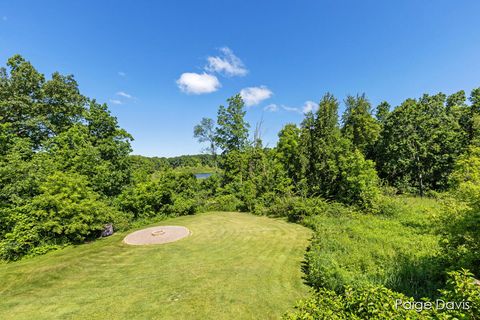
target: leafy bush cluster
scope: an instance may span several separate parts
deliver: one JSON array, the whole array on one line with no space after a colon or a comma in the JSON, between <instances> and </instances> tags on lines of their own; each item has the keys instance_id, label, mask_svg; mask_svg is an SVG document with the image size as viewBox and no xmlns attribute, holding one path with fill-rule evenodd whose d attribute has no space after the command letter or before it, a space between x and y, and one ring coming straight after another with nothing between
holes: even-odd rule
<instances>
[{"instance_id":1,"label":"leafy bush cluster","mask_svg":"<svg viewBox=\"0 0 480 320\"><path fill-rule=\"evenodd\" d=\"M286 217L290 222L307 223L305 222L309 217L318 216L326 216L330 217L347 216L353 212L353 209L337 202L326 202L323 198L317 197L306 198L291 196L277 196L267 205L269 206L260 205L255 208L256 213L264 215Z\"/></svg>"},{"instance_id":2,"label":"leafy bush cluster","mask_svg":"<svg viewBox=\"0 0 480 320\"><path fill-rule=\"evenodd\" d=\"M130 186L121 193L116 200L117 207L124 212L131 214L133 219L142 219L154 217L160 215L189 215L194 214L199 211L200 201L198 198L199 185L195 176L191 174L177 173L173 171L166 171L160 173L145 181Z\"/></svg>"},{"instance_id":3,"label":"leafy bush cluster","mask_svg":"<svg viewBox=\"0 0 480 320\"><path fill-rule=\"evenodd\" d=\"M99 197L101 196L92 190L84 176L77 174L67 174L60 172L55 172L39 185L39 193L23 205L7 209L3 212L5 225L9 227L9 232L5 233L0 243L0 257L9 260L16 260L26 253L38 253L67 244L82 242L89 238L98 237L106 222L114 222L120 214Z\"/></svg>"},{"instance_id":4,"label":"leafy bush cluster","mask_svg":"<svg viewBox=\"0 0 480 320\"><path fill-rule=\"evenodd\" d=\"M480 171L480 147L475 145L470 148L467 153L461 156L457 162L455 170L451 176L453 200L448 201L448 208L442 218L444 227L441 231L443 252L446 259L452 269L457 269L461 267L470 269L477 277L480 277Z\"/></svg>"},{"instance_id":5,"label":"leafy bush cluster","mask_svg":"<svg viewBox=\"0 0 480 320\"><path fill-rule=\"evenodd\" d=\"M294 320L319 319L399 319L477 319L480 312L480 287L474 284L470 273L463 271L450 273L446 288L440 291L439 300L430 301L433 308L416 306L409 307L414 303L414 299L381 286L372 286L361 288L346 287L341 294L327 289L320 289L311 298L299 302L296 307L296 311L285 315L284 319ZM452 309L445 306L442 301L447 302L464 302L464 306L469 307ZM405 307L395 303L399 300L406 302ZM430 299L424 299L415 302L426 302Z\"/></svg>"}]
</instances>

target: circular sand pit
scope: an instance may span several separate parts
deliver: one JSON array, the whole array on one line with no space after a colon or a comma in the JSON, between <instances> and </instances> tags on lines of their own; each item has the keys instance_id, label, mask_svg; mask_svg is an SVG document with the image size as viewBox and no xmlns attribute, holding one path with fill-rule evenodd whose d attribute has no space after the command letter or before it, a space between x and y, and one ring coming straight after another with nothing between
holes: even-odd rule
<instances>
[{"instance_id":1,"label":"circular sand pit","mask_svg":"<svg viewBox=\"0 0 480 320\"><path fill-rule=\"evenodd\" d=\"M178 226L158 226L154 227L145 229L134 232L126 236L123 241L127 244L132 245L147 245L160 244L172 242L179 240L190 235L190 231L186 227Z\"/></svg>"}]
</instances>

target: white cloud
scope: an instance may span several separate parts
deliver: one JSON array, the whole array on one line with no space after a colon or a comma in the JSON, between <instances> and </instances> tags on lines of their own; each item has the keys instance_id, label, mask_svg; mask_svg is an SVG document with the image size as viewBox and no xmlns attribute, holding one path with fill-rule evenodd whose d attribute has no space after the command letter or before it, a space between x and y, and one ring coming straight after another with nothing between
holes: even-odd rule
<instances>
[{"instance_id":1,"label":"white cloud","mask_svg":"<svg viewBox=\"0 0 480 320\"><path fill-rule=\"evenodd\" d=\"M180 77L176 82L179 88L184 92L190 94L201 94L214 92L218 90L221 86L221 85L216 76L209 74L205 73L201 74L195 73L183 73Z\"/></svg>"},{"instance_id":2,"label":"white cloud","mask_svg":"<svg viewBox=\"0 0 480 320\"><path fill-rule=\"evenodd\" d=\"M216 72L221 74L225 76L245 76L248 72L243 63L236 55L234 55L233 51L227 47L220 48L221 54L220 56L209 56L207 59L209 63L205 66L205 70L212 72Z\"/></svg>"},{"instance_id":3,"label":"white cloud","mask_svg":"<svg viewBox=\"0 0 480 320\"><path fill-rule=\"evenodd\" d=\"M305 102L302 108L303 113L314 112L316 112L317 111L319 107L317 103L314 102L309 100Z\"/></svg>"},{"instance_id":4,"label":"white cloud","mask_svg":"<svg viewBox=\"0 0 480 320\"><path fill-rule=\"evenodd\" d=\"M271 104L267 105L264 109L265 111L274 112L278 111L279 108L278 105L274 104Z\"/></svg>"},{"instance_id":5,"label":"white cloud","mask_svg":"<svg viewBox=\"0 0 480 320\"><path fill-rule=\"evenodd\" d=\"M259 87L251 87L245 88L240 91L240 94L246 105L247 106L252 106L257 105L264 100L265 100L269 98L273 95L273 92L265 86L261 86Z\"/></svg>"},{"instance_id":6,"label":"white cloud","mask_svg":"<svg viewBox=\"0 0 480 320\"><path fill-rule=\"evenodd\" d=\"M125 77L126 75L126 73L121 71L118 71L118 75L122 77Z\"/></svg>"},{"instance_id":7,"label":"white cloud","mask_svg":"<svg viewBox=\"0 0 480 320\"><path fill-rule=\"evenodd\" d=\"M123 104L122 101L121 101L117 99L110 99L110 101L109 99L110 103L117 105L119 105Z\"/></svg>"},{"instance_id":8,"label":"white cloud","mask_svg":"<svg viewBox=\"0 0 480 320\"><path fill-rule=\"evenodd\" d=\"M115 94L117 95L128 99L132 99L133 97L133 96L123 91L120 91Z\"/></svg>"},{"instance_id":9,"label":"white cloud","mask_svg":"<svg viewBox=\"0 0 480 320\"><path fill-rule=\"evenodd\" d=\"M300 109L295 107L290 107L283 105L281 106L282 108L283 109L290 112L296 112L301 113Z\"/></svg>"}]
</instances>

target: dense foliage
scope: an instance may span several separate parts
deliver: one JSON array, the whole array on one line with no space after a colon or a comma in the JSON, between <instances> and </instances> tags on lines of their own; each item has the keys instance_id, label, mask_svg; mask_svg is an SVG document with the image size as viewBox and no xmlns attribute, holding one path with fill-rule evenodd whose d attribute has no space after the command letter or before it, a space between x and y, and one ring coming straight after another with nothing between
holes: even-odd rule
<instances>
[{"instance_id":1,"label":"dense foliage","mask_svg":"<svg viewBox=\"0 0 480 320\"><path fill-rule=\"evenodd\" d=\"M27 61L18 55L8 59L7 68L0 69L0 259L15 260L27 254L37 254L66 245L98 237L105 226L112 223L115 229L125 228L133 221L156 215L192 214L198 210L199 202L196 195L198 183L191 173L178 174L170 173L153 176L157 172L182 166L195 167L210 167L214 160L205 155L155 159L129 156L131 136L118 126L116 118L111 115L106 105L102 105L80 94L77 84L72 75L64 76L55 72L49 81Z\"/></svg>"},{"instance_id":2,"label":"dense foliage","mask_svg":"<svg viewBox=\"0 0 480 320\"><path fill-rule=\"evenodd\" d=\"M451 268L456 269L460 267L468 268L478 276L480 276L480 234L479 230L480 224L480 147L474 145L469 148L467 152L458 159L455 169L451 177L451 180L454 187L453 195L454 199L450 201L449 209L443 218L445 227L442 231L442 245L443 249Z\"/></svg>"},{"instance_id":3,"label":"dense foliage","mask_svg":"<svg viewBox=\"0 0 480 320\"><path fill-rule=\"evenodd\" d=\"M197 212L199 201L197 200L198 192L198 186L197 179L191 174L176 173L171 171L166 171L147 180L130 186L124 189L117 199L117 206L124 212L131 214L133 219L150 218L160 215L182 215L193 214Z\"/></svg>"},{"instance_id":4,"label":"dense foliage","mask_svg":"<svg viewBox=\"0 0 480 320\"><path fill-rule=\"evenodd\" d=\"M80 95L74 76L64 76L54 72L50 80L45 80L44 76L36 71L30 63L17 55L7 61L8 70L3 68L0 73L0 190L0 257L8 259L15 259L40 247L56 246L81 241L87 238L97 236L105 223L114 222L117 211L108 205L110 198L120 194L124 186L130 182L130 171L128 158L131 136L118 126L116 119L110 115L107 107Z\"/></svg>"},{"instance_id":5,"label":"dense foliage","mask_svg":"<svg viewBox=\"0 0 480 320\"><path fill-rule=\"evenodd\" d=\"M428 190L442 191L449 188L448 178L459 155L463 154L478 134L472 129L474 119L478 116L474 104L468 106L463 103L462 93L455 94L447 99L445 95L441 93L433 96L425 95L418 100L408 99L386 117L377 146L375 158L381 177L400 190L408 192L418 192L421 196ZM471 98L474 102L475 90Z\"/></svg>"}]
</instances>

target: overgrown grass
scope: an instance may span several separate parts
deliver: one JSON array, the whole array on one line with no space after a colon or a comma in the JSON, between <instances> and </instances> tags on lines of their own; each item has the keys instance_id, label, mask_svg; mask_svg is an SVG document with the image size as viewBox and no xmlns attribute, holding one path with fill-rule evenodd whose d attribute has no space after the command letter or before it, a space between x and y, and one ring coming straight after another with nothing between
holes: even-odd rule
<instances>
[{"instance_id":1,"label":"overgrown grass","mask_svg":"<svg viewBox=\"0 0 480 320\"><path fill-rule=\"evenodd\" d=\"M441 285L443 276L437 256L438 248L438 237L435 233L437 217L440 213L440 205L436 200L424 198L403 197L390 199L383 206L384 215L368 215L357 213L339 216L319 215L308 217L303 222L315 230L314 239L308 252L306 269L308 282L314 286L341 291L344 285L360 287L370 284L380 284L413 297L434 296Z\"/></svg>"},{"instance_id":2,"label":"overgrown grass","mask_svg":"<svg viewBox=\"0 0 480 320\"><path fill-rule=\"evenodd\" d=\"M176 242L154 246L129 246L121 243L125 234L118 234L90 243L7 264L0 264L0 319L92 319L96 318L115 319L278 319L297 300L306 296L309 288L302 282L301 263L311 233L307 228L281 220L241 213L209 213L163 220L162 225L184 225L192 231L191 236Z\"/></svg>"}]
</instances>

